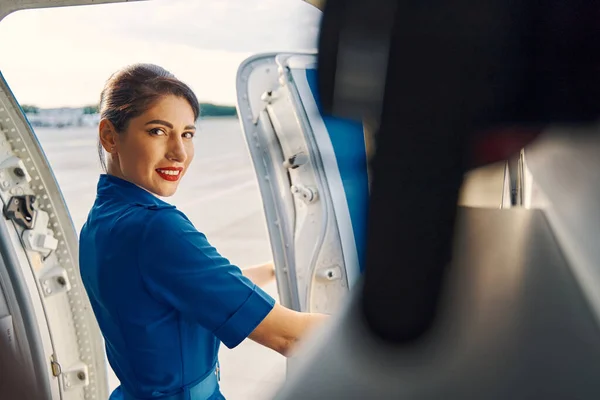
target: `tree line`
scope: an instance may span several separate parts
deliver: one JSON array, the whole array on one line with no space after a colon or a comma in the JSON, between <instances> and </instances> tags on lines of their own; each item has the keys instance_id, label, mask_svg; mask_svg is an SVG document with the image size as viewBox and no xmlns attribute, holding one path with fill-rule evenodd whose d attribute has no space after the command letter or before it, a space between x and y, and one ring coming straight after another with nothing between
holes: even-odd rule
<instances>
[{"instance_id":1,"label":"tree line","mask_svg":"<svg viewBox=\"0 0 600 400\"><path fill-rule=\"evenodd\" d=\"M235 106L222 105L218 105L210 103L200 103L200 117L221 117L219 116L228 117L237 117L237 111ZM20 106L26 114L39 114L40 108L33 105L24 104ZM83 107L83 114L95 114L99 112L99 105L88 105Z\"/></svg>"}]
</instances>

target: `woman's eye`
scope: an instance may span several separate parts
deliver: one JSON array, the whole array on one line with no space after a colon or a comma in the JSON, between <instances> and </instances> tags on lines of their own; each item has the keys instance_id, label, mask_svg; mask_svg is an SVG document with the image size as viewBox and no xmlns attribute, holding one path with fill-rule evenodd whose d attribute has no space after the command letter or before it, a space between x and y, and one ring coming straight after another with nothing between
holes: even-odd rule
<instances>
[{"instance_id":1,"label":"woman's eye","mask_svg":"<svg viewBox=\"0 0 600 400\"><path fill-rule=\"evenodd\" d=\"M154 129L150 129L149 132L154 135L161 136L159 135L164 135L166 134L164 130L161 128L152 128Z\"/></svg>"},{"instance_id":2,"label":"woman's eye","mask_svg":"<svg viewBox=\"0 0 600 400\"><path fill-rule=\"evenodd\" d=\"M187 132L183 134L184 139L185 138L192 139L194 137L194 133L192 132Z\"/></svg>"}]
</instances>

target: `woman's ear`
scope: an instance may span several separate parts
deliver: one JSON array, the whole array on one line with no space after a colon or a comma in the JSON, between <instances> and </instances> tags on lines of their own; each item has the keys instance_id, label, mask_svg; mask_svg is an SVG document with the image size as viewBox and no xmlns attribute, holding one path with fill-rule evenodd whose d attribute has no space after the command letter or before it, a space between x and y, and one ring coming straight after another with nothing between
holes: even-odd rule
<instances>
[{"instance_id":1,"label":"woman's ear","mask_svg":"<svg viewBox=\"0 0 600 400\"><path fill-rule=\"evenodd\" d=\"M113 124L107 119L102 119L99 124L99 138L102 145L105 151L109 153L114 153L117 149L118 137L117 139L118 134Z\"/></svg>"}]
</instances>

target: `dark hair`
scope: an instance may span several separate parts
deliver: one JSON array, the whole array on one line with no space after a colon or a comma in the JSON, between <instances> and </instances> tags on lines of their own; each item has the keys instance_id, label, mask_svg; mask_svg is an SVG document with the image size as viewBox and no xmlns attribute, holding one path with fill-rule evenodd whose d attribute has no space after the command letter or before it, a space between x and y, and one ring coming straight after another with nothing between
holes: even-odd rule
<instances>
[{"instance_id":1,"label":"dark hair","mask_svg":"<svg viewBox=\"0 0 600 400\"><path fill-rule=\"evenodd\" d=\"M144 113L161 97L165 95L173 95L181 97L188 101L193 110L195 121L198 117L200 112L198 100L190 87L176 78L173 74L159 66L151 64L135 64L126 67L116 72L108 79L102 91L100 101L100 117L111 122L118 133L125 131L130 120ZM101 164L105 171L106 169L102 144L98 142L98 150Z\"/></svg>"}]
</instances>

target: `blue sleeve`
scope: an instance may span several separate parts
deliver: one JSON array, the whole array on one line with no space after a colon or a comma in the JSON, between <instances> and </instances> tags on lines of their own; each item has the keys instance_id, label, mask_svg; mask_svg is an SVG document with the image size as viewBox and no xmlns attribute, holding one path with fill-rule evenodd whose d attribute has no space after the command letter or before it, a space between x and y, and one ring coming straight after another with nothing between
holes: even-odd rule
<instances>
[{"instance_id":1,"label":"blue sleeve","mask_svg":"<svg viewBox=\"0 0 600 400\"><path fill-rule=\"evenodd\" d=\"M205 235L199 232L183 214L174 209L163 209L156 211L151 211L142 235L139 250L140 272L150 292L160 301L168 303L186 316L195 320L205 328L210 331L229 348L235 347L249 335L260 323L274 306L274 299L241 274L241 270L219 254L215 248L210 245Z\"/></svg>"}]
</instances>

